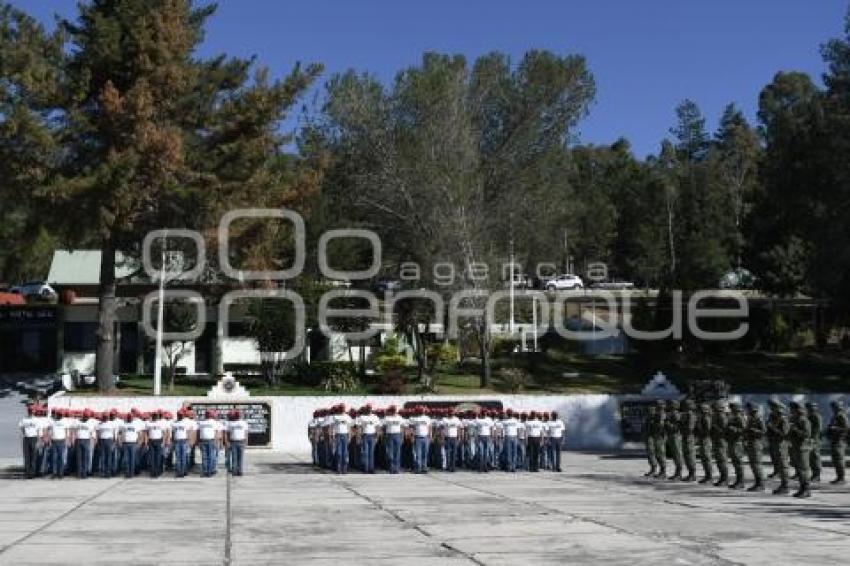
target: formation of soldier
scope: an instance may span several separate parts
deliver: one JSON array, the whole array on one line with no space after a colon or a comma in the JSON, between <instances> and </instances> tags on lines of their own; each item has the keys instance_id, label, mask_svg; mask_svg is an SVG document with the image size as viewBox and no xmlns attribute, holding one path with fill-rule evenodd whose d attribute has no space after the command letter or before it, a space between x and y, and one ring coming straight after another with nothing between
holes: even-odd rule
<instances>
[{"instance_id":1,"label":"formation of soldier","mask_svg":"<svg viewBox=\"0 0 850 566\"><path fill-rule=\"evenodd\" d=\"M350 468L373 474L379 468L395 475L405 469L415 473L426 473L430 468L453 472L460 468L485 472L502 469L507 472L550 470L561 472L561 452L566 427L556 412L499 410L479 410L457 411L452 408L436 408L420 406L398 410L395 406L374 410L369 404L357 409L347 409L342 403L329 408L315 411L308 425L308 436L312 446L312 461L315 466L334 470L344 475Z\"/></svg>"},{"instance_id":2,"label":"formation of soldier","mask_svg":"<svg viewBox=\"0 0 850 566\"><path fill-rule=\"evenodd\" d=\"M51 409L49 417L47 406L33 403L27 407L27 416L20 421L25 476L29 478L42 477L62 478L69 474L83 479L96 475L103 478L114 477L122 473L127 479L147 472L153 478L160 477L166 470L173 471L174 477L185 477L196 466L196 451L200 453L200 476L209 477L216 473L219 453L224 448L227 470L235 475L242 475L248 427L238 410L230 411L222 421L215 410L207 408L201 416L183 407L174 415L166 410L141 411L134 408L125 414L115 409L101 412L88 409Z\"/></svg>"},{"instance_id":3,"label":"formation of soldier","mask_svg":"<svg viewBox=\"0 0 850 566\"><path fill-rule=\"evenodd\" d=\"M749 402L743 407L736 402L721 402L697 404L689 399L684 401L658 401L649 408L645 424L647 456L650 468L645 476L676 481L697 481L697 459L704 473L699 483L734 489L745 489L745 456L754 482L747 491L763 491L767 489L762 461L766 446L773 470L767 479L778 478L779 484L772 492L777 495L790 493L789 481L796 480L799 485L794 497L811 497L811 483L822 480L821 441L824 432L829 443L835 474L832 484L844 484L846 443L850 427L842 402L831 401L832 416L825 430L817 403L790 402L790 415L785 405L775 399L769 400L767 418L763 417L759 405ZM668 476L668 460L672 460L672 475ZM789 466L794 469L794 475L789 477ZM735 480L730 480L730 466Z\"/></svg>"}]
</instances>

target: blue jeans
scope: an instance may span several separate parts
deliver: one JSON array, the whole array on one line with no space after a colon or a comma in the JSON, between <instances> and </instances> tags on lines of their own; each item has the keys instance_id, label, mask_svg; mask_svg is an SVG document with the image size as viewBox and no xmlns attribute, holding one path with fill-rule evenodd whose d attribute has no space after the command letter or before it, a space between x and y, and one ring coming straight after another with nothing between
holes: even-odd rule
<instances>
[{"instance_id":1,"label":"blue jeans","mask_svg":"<svg viewBox=\"0 0 850 566\"><path fill-rule=\"evenodd\" d=\"M176 477L182 477L186 475L188 462L188 450L187 440L176 440L174 443L174 469Z\"/></svg>"},{"instance_id":2,"label":"blue jeans","mask_svg":"<svg viewBox=\"0 0 850 566\"><path fill-rule=\"evenodd\" d=\"M489 471L488 467L492 448L491 437L489 436L479 436L477 440L478 440L477 450L479 471L484 472Z\"/></svg>"},{"instance_id":3,"label":"blue jeans","mask_svg":"<svg viewBox=\"0 0 850 566\"><path fill-rule=\"evenodd\" d=\"M396 474L400 472L401 460L401 453L402 439L400 433L387 434L387 456L389 471L391 473Z\"/></svg>"},{"instance_id":4,"label":"blue jeans","mask_svg":"<svg viewBox=\"0 0 850 566\"><path fill-rule=\"evenodd\" d=\"M126 479L135 476L136 472L139 449L136 442L124 442L121 447L122 455L122 462Z\"/></svg>"},{"instance_id":5,"label":"blue jeans","mask_svg":"<svg viewBox=\"0 0 850 566\"><path fill-rule=\"evenodd\" d=\"M510 472L515 472L517 465L517 437L513 436L507 436L504 440L504 448L506 468Z\"/></svg>"},{"instance_id":6,"label":"blue jeans","mask_svg":"<svg viewBox=\"0 0 850 566\"><path fill-rule=\"evenodd\" d=\"M111 477L113 474L114 463L115 459L114 444L114 439L101 439L99 442L99 468L100 476L104 478Z\"/></svg>"},{"instance_id":7,"label":"blue jeans","mask_svg":"<svg viewBox=\"0 0 850 566\"><path fill-rule=\"evenodd\" d=\"M241 476L243 472L244 449L245 443L244 441L231 441L228 447L229 455L229 470L233 475Z\"/></svg>"},{"instance_id":8,"label":"blue jeans","mask_svg":"<svg viewBox=\"0 0 850 566\"><path fill-rule=\"evenodd\" d=\"M91 471L89 465L90 465L91 443L91 439L78 439L75 444L77 464L78 477L82 479L87 478Z\"/></svg>"},{"instance_id":9,"label":"blue jeans","mask_svg":"<svg viewBox=\"0 0 850 566\"><path fill-rule=\"evenodd\" d=\"M347 434L336 434L334 438L335 448L335 459L336 469L338 473L347 473L349 460L349 435Z\"/></svg>"},{"instance_id":10,"label":"blue jeans","mask_svg":"<svg viewBox=\"0 0 850 566\"><path fill-rule=\"evenodd\" d=\"M429 438L424 436L416 436L414 439L414 444L413 448L414 452L414 468L416 472L423 472L427 471L428 463L428 458Z\"/></svg>"},{"instance_id":11,"label":"blue jeans","mask_svg":"<svg viewBox=\"0 0 850 566\"><path fill-rule=\"evenodd\" d=\"M202 476L209 477L214 473L215 469L217 448L214 440L201 440L200 445L202 460Z\"/></svg>"},{"instance_id":12,"label":"blue jeans","mask_svg":"<svg viewBox=\"0 0 850 566\"><path fill-rule=\"evenodd\" d=\"M67 459L67 455L66 440L57 440L51 442L50 449L50 454L52 473L54 477L63 478Z\"/></svg>"},{"instance_id":13,"label":"blue jeans","mask_svg":"<svg viewBox=\"0 0 850 566\"><path fill-rule=\"evenodd\" d=\"M150 458L150 473L151 477L158 477L162 474L163 468L163 444L162 440L152 440L149 442Z\"/></svg>"},{"instance_id":14,"label":"blue jeans","mask_svg":"<svg viewBox=\"0 0 850 566\"><path fill-rule=\"evenodd\" d=\"M375 454L376 434L365 434L362 436L361 455L361 459L362 471L366 473L374 473Z\"/></svg>"},{"instance_id":15,"label":"blue jeans","mask_svg":"<svg viewBox=\"0 0 850 566\"><path fill-rule=\"evenodd\" d=\"M561 471L561 444L562 438L549 438L548 445L550 467L556 471Z\"/></svg>"},{"instance_id":16,"label":"blue jeans","mask_svg":"<svg viewBox=\"0 0 850 566\"><path fill-rule=\"evenodd\" d=\"M455 470L457 455L457 437L447 437L445 441L445 467L447 471L454 472Z\"/></svg>"}]
</instances>

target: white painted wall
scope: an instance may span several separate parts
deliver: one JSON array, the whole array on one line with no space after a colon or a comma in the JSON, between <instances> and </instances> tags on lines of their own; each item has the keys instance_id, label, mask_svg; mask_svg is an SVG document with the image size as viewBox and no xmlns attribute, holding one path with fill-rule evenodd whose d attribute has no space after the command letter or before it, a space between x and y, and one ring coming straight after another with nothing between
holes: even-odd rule
<instances>
[{"instance_id":1,"label":"white painted wall","mask_svg":"<svg viewBox=\"0 0 850 566\"><path fill-rule=\"evenodd\" d=\"M271 402L272 408L272 449L305 454L310 448L306 433L306 428L314 410L343 402L349 407L359 407L369 402L376 408L394 404L399 407L409 401L473 401L500 400L504 407L522 411L538 410L558 412L567 425L566 449L606 449L619 448L622 444L619 411L619 400L626 397L634 400L635 396L603 395L550 395L546 396L524 395L450 396L409 396L344 396L248 397L243 400ZM49 407L88 408L99 410L114 408L125 412L135 407L141 410L160 408L174 412L185 402L211 401L215 399L198 397L89 397L58 394L50 398ZM813 400L819 404L825 419L830 418L829 402L834 399L850 399L849 394L778 395L786 404L792 400ZM740 402L753 401L766 406L769 395L751 394L732 396Z\"/></svg>"}]
</instances>

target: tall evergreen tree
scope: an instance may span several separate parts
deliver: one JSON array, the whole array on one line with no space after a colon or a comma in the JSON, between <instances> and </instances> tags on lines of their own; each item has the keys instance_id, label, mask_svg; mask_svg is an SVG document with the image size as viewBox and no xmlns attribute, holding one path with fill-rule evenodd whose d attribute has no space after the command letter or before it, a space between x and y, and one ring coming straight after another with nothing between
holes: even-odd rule
<instances>
[{"instance_id":1,"label":"tall evergreen tree","mask_svg":"<svg viewBox=\"0 0 850 566\"><path fill-rule=\"evenodd\" d=\"M272 166L284 140L277 129L285 113L318 73L319 67L296 68L284 80L270 80L265 69L254 70L253 61L221 56L199 60L194 51L203 39L205 23L216 9L211 4L196 8L192 0L93 0L80 3L77 20L61 22L61 37L68 40L47 66L50 81L41 87L47 99L41 108L30 104L29 113L52 138L51 169L46 178L36 179L44 199L52 205L68 243L97 245L102 251L100 281L96 372L101 389L112 388L116 286L115 265L118 250L130 256L138 254L142 238L151 229L170 227L212 227L225 207L280 205L298 199L286 174ZM5 49L44 51L46 33L39 29L38 34L4 38Z\"/></svg>"}]
</instances>

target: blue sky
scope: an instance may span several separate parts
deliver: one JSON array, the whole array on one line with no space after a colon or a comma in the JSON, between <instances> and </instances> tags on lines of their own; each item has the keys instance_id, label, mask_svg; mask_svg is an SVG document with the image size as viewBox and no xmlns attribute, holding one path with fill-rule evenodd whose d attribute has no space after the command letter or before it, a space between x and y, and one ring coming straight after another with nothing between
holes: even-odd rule
<instances>
[{"instance_id":1,"label":"blue sky","mask_svg":"<svg viewBox=\"0 0 850 566\"><path fill-rule=\"evenodd\" d=\"M560 53L584 53L597 82L597 98L589 116L579 124L577 133L583 143L606 144L624 135L640 157L654 152L674 121L674 107L681 99L692 98L701 106L712 132L726 103L735 102L754 120L759 90L780 70L802 70L819 80L824 68L818 47L831 37L841 36L849 0L488 0L419 0L303 0L299 1L223 0L209 26L202 54L225 53L242 56L255 55L278 76L288 73L295 61L324 63L327 75L351 68L371 72L390 82L398 69L417 63L425 50L465 54L470 59L493 50L507 52L517 61L528 48L544 48ZM52 14L74 15L75 0L42 0L27 2L13 2L52 26Z\"/></svg>"}]
</instances>

